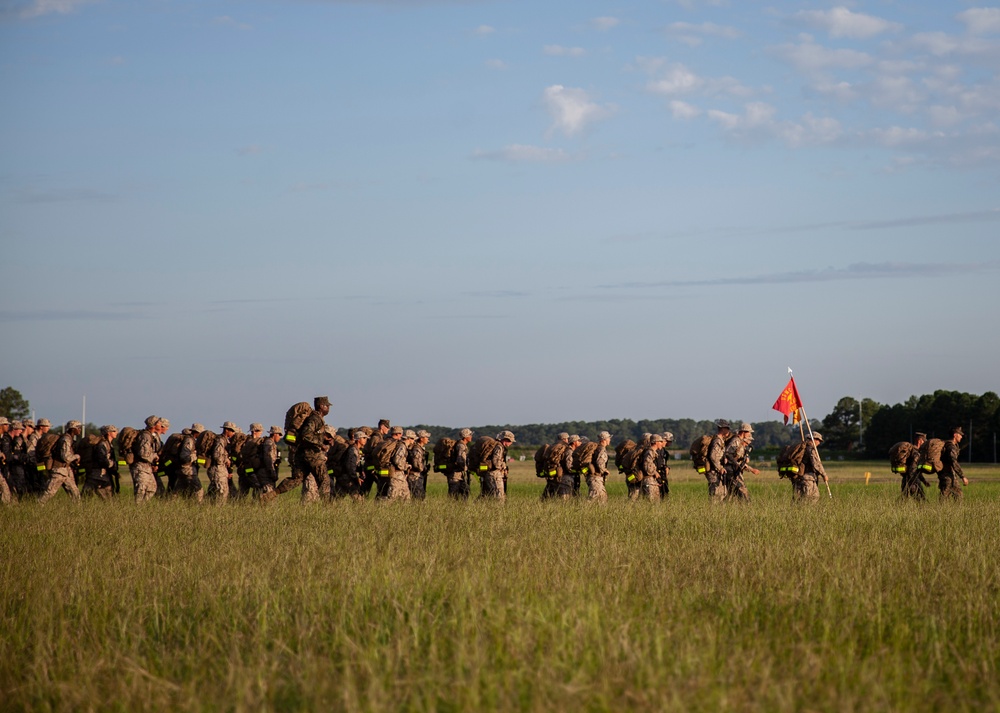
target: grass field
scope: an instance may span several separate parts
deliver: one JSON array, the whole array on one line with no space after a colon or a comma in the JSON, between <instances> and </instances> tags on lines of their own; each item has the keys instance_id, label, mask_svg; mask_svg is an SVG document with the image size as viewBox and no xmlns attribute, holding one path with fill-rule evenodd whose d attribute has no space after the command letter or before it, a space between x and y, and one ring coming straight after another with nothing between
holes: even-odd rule
<instances>
[{"instance_id":1,"label":"grass field","mask_svg":"<svg viewBox=\"0 0 1000 713\"><path fill-rule=\"evenodd\" d=\"M666 504L628 504L619 477L611 476L610 504L538 503L539 484L523 462L513 464L509 503L450 503L438 477L425 503L337 503L302 508L295 492L264 508L247 502L219 508L158 501L138 509L126 493L114 503L71 504L63 494L42 508L31 502L0 510L0 708L8 710L561 710L973 711L1000 710L1000 468L970 467L965 502L950 505L898 503L898 481L883 464L831 464L833 497L808 508L790 503L790 486L770 472L748 478L752 504L711 506L703 483L681 463Z\"/></svg>"}]
</instances>

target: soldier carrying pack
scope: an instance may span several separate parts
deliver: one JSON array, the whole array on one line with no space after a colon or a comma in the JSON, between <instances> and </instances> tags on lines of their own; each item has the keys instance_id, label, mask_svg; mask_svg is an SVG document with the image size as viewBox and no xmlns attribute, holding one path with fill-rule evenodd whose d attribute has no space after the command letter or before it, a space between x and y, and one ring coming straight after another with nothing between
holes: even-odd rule
<instances>
[{"instance_id":1,"label":"soldier carrying pack","mask_svg":"<svg viewBox=\"0 0 1000 713\"><path fill-rule=\"evenodd\" d=\"M489 469L489 462L496 448L500 446L500 442L489 436L482 436L473 443L469 450L469 470L479 475L485 474Z\"/></svg>"},{"instance_id":2,"label":"soldier carrying pack","mask_svg":"<svg viewBox=\"0 0 1000 713\"><path fill-rule=\"evenodd\" d=\"M120 454L119 467L124 467L129 466L134 463L133 445L138 436L138 430L132 427L126 426L119 432L118 439L119 446L118 453Z\"/></svg>"},{"instance_id":3,"label":"soldier carrying pack","mask_svg":"<svg viewBox=\"0 0 1000 713\"><path fill-rule=\"evenodd\" d=\"M895 444L888 450L891 472L905 477L907 470L907 463L912 453L915 446L911 443L907 441L902 441Z\"/></svg>"},{"instance_id":4,"label":"soldier carrying pack","mask_svg":"<svg viewBox=\"0 0 1000 713\"><path fill-rule=\"evenodd\" d=\"M713 437L709 435L704 435L694 440L689 449L689 454L692 461L692 467L700 474L704 475L708 470L709 465L708 460L708 454L710 445Z\"/></svg>"},{"instance_id":5,"label":"soldier carrying pack","mask_svg":"<svg viewBox=\"0 0 1000 713\"><path fill-rule=\"evenodd\" d=\"M438 440L433 449L434 461L434 471L447 475L449 471L449 467L456 442L454 439L443 437Z\"/></svg>"},{"instance_id":6,"label":"soldier carrying pack","mask_svg":"<svg viewBox=\"0 0 1000 713\"><path fill-rule=\"evenodd\" d=\"M785 446L777 457L776 462L779 478L787 478L793 481L802 476L806 445L803 441Z\"/></svg>"}]
</instances>

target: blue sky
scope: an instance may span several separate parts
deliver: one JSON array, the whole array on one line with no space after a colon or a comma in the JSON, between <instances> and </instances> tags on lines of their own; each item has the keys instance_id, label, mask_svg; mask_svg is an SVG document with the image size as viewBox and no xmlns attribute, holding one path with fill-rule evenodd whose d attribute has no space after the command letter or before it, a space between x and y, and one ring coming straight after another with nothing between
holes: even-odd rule
<instances>
[{"instance_id":1,"label":"blue sky","mask_svg":"<svg viewBox=\"0 0 1000 713\"><path fill-rule=\"evenodd\" d=\"M86 394L89 420L134 425L153 412L183 423L278 422L288 404L325 393L335 402L330 421L343 427L377 420L453 425L631 418L781 418L771 407L793 367L809 416L822 418L844 394L890 403L942 388L980 393L1000 389L996 311L1000 289L1000 7L973 2L475 1L0 0L0 299L0 382L18 388L41 417L76 418Z\"/></svg>"}]
</instances>

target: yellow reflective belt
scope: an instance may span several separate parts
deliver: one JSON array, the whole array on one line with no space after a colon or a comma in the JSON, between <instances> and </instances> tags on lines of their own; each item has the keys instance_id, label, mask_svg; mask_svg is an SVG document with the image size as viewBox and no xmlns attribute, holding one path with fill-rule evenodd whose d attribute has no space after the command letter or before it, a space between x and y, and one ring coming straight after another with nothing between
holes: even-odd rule
<instances>
[{"instance_id":1,"label":"yellow reflective belt","mask_svg":"<svg viewBox=\"0 0 1000 713\"><path fill-rule=\"evenodd\" d=\"M898 467L891 469L896 473L904 473L906 472L906 468L904 467Z\"/></svg>"},{"instance_id":2,"label":"yellow reflective belt","mask_svg":"<svg viewBox=\"0 0 1000 713\"><path fill-rule=\"evenodd\" d=\"M923 471L928 472L928 473L933 472L933 468L934 467L929 464L924 464L920 466Z\"/></svg>"},{"instance_id":3,"label":"yellow reflective belt","mask_svg":"<svg viewBox=\"0 0 1000 713\"><path fill-rule=\"evenodd\" d=\"M288 433L285 437L286 442L291 443L295 443L296 441L296 437L293 433Z\"/></svg>"},{"instance_id":4,"label":"yellow reflective belt","mask_svg":"<svg viewBox=\"0 0 1000 713\"><path fill-rule=\"evenodd\" d=\"M119 466L123 466L127 465L127 461L123 460L118 460L118 464Z\"/></svg>"},{"instance_id":5,"label":"yellow reflective belt","mask_svg":"<svg viewBox=\"0 0 1000 713\"><path fill-rule=\"evenodd\" d=\"M172 460L169 460L164 463L164 468L168 467L172 464Z\"/></svg>"},{"instance_id":6,"label":"yellow reflective belt","mask_svg":"<svg viewBox=\"0 0 1000 713\"><path fill-rule=\"evenodd\" d=\"M385 469L380 469L377 473L381 476L388 476L389 474L389 470Z\"/></svg>"},{"instance_id":7,"label":"yellow reflective belt","mask_svg":"<svg viewBox=\"0 0 1000 713\"><path fill-rule=\"evenodd\" d=\"M489 470L488 465L480 465L479 467L479 471L483 472Z\"/></svg>"},{"instance_id":8,"label":"yellow reflective belt","mask_svg":"<svg viewBox=\"0 0 1000 713\"><path fill-rule=\"evenodd\" d=\"M334 472L334 470L332 469L328 469L327 474L328 475L332 475ZM249 473L253 472L253 470L249 468L247 472Z\"/></svg>"},{"instance_id":9,"label":"yellow reflective belt","mask_svg":"<svg viewBox=\"0 0 1000 713\"><path fill-rule=\"evenodd\" d=\"M588 473L590 471L586 468L582 468L584 469L581 469L580 473L584 475Z\"/></svg>"},{"instance_id":10,"label":"yellow reflective belt","mask_svg":"<svg viewBox=\"0 0 1000 713\"><path fill-rule=\"evenodd\" d=\"M247 474L250 474L254 472L254 469L252 468L246 468L245 470ZM331 471L333 470L329 471L327 472L333 472Z\"/></svg>"},{"instance_id":11,"label":"yellow reflective belt","mask_svg":"<svg viewBox=\"0 0 1000 713\"><path fill-rule=\"evenodd\" d=\"M198 458L196 462L200 465L205 465L206 463L206 459L202 458Z\"/></svg>"},{"instance_id":12,"label":"yellow reflective belt","mask_svg":"<svg viewBox=\"0 0 1000 713\"><path fill-rule=\"evenodd\" d=\"M698 474L705 474L703 473L707 472L707 468L701 467L697 468L697 470Z\"/></svg>"},{"instance_id":13,"label":"yellow reflective belt","mask_svg":"<svg viewBox=\"0 0 1000 713\"><path fill-rule=\"evenodd\" d=\"M43 472L46 470L46 466L43 464L44 465L40 465L36 466L36 470Z\"/></svg>"}]
</instances>

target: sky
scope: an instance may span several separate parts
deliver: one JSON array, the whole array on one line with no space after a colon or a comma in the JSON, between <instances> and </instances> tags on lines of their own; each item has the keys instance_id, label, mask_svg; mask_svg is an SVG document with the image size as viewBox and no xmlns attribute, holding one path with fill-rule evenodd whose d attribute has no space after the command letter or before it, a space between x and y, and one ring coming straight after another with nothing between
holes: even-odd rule
<instances>
[{"instance_id":1,"label":"sky","mask_svg":"<svg viewBox=\"0 0 1000 713\"><path fill-rule=\"evenodd\" d=\"M891 404L939 389L1000 392L1000 340L996 326L1000 267L1000 5L956 1L516 0L0 0L0 385L18 388L39 418L79 419L85 397L87 421L138 426L150 413L216 428L226 420L280 425L289 404L327 394L334 404L327 422L344 427L378 420L451 426L652 418L768 420L791 367L808 416L822 419L844 395Z\"/></svg>"}]
</instances>

